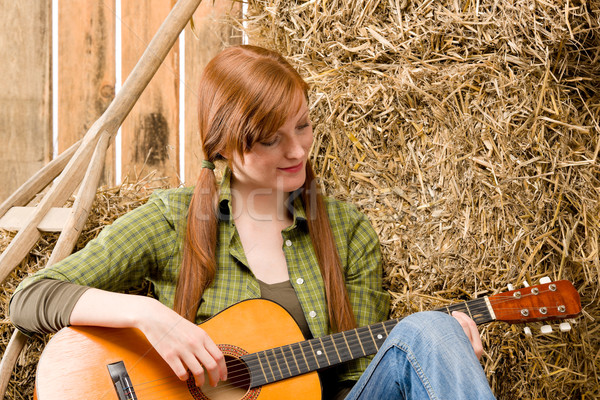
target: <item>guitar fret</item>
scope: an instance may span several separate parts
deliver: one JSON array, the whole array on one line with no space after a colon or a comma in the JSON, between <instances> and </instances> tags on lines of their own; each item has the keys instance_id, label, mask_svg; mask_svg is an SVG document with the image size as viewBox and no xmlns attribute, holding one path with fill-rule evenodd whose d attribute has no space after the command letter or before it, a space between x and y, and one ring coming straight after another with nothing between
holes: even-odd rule
<instances>
[{"instance_id":1,"label":"guitar fret","mask_svg":"<svg viewBox=\"0 0 600 400\"><path fill-rule=\"evenodd\" d=\"M260 359L260 353L257 353L256 355L261 371L264 378L264 381L267 382L268 380L264 367Z\"/></svg>"},{"instance_id":2,"label":"guitar fret","mask_svg":"<svg viewBox=\"0 0 600 400\"><path fill-rule=\"evenodd\" d=\"M328 366L329 365L331 365L331 363L328 356L328 352L325 349L325 347L321 337L318 338L318 339L320 343L323 350L323 352L326 358Z\"/></svg>"},{"instance_id":3,"label":"guitar fret","mask_svg":"<svg viewBox=\"0 0 600 400\"><path fill-rule=\"evenodd\" d=\"M386 336L386 338L389 334L385 326L385 324L382 324L382 326L384 330Z\"/></svg>"},{"instance_id":4,"label":"guitar fret","mask_svg":"<svg viewBox=\"0 0 600 400\"><path fill-rule=\"evenodd\" d=\"M284 377L280 367L278 359L275 353L275 349L271 349L271 351L273 354L273 358L277 367L277 369L282 380ZM276 376L275 379L276 380L277 380Z\"/></svg>"},{"instance_id":5,"label":"guitar fret","mask_svg":"<svg viewBox=\"0 0 600 400\"><path fill-rule=\"evenodd\" d=\"M267 375L265 372L265 376L267 380L267 382L276 380L275 379L275 376L271 367L266 351L263 351L258 354L262 354L263 354L265 358L265 361L273 378L272 380L269 380ZM260 355L259 356L259 363L260 361ZM261 362L261 366L262 368L262 364Z\"/></svg>"},{"instance_id":6,"label":"guitar fret","mask_svg":"<svg viewBox=\"0 0 600 400\"><path fill-rule=\"evenodd\" d=\"M287 369L287 374L285 374L285 377L288 377L293 376L292 372L288 363L286 355L284 353L283 347L279 347L277 348L280 352L284 362ZM275 348L274 350L276 350Z\"/></svg>"},{"instance_id":7,"label":"guitar fret","mask_svg":"<svg viewBox=\"0 0 600 400\"><path fill-rule=\"evenodd\" d=\"M302 355L302 359L301 360L303 359L305 364L305 368L301 368L300 371L303 372L309 371L309 367L308 369L309 364L308 362L301 346L301 342L300 342L298 343L297 344L299 349Z\"/></svg>"},{"instance_id":8,"label":"guitar fret","mask_svg":"<svg viewBox=\"0 0 600 400\"><path fill-rule=\"evenodd\" d=\"M338 351L341 361L346 361L354 359L358 357L353 355L351 347L347 340L345 331L332 335L333 340L338 344L336 347Z\"/></svg>"},{"instance_id":9,"label":"guitar fret","mask_svg":"<svg viewBox=\"0 0 600 400\"><path fill-rule=\"evenodd\" d=\"M331 336L326 337L327 339L328 337L331 342L332 347L335 352L335 354L340 362L342 362L342 359L337 348L337 346L333 338L333 336L329 335ZM331 351L332 356L333 354L332 350L328 350L329 353Z\"/></svg>"},{"instance_id":10,"label":"guitar fret","mask_svg":"<svg viewBox=\"0 0 600 400\"><path fill-rule=\"evenodd\" d=\"M345 332L341 332L341 335L348 350L350 357L354 358L354 356L352 354L351 348L348 342L346 337Z\"/></svg>"},{"instance_id":11,"label":"guitar fret","mask_svg":"<svg viewBox=\"0 0 600 400\"><path fill-rule=\"evenodd\" d=\"M373 344L376 348L377 352L379 349L379 347L376 341L372 331L371 326L367 326L369 333L373 342Z\"/></svg>"},{"instance_id":12,"label":"guitar fret","mask_svg":"<svg viewBox=\"0 0 600 400\"><path fill-rule=\"evenodd\" d=\"M375 343L370 341L374 338L367 327L362 327L355 330L357 337L359 343L362 351L363 356L376 353L378 349Z\"/></svg>"},{"instance_id":13,"label":"guitar fret","mask_svg":"<svg viewBox=\"0 0 600 400\"><path fill-rule=\"evenodd\" d=\"M298 360L297 359L294 351L291 345L286 346L288 347L292 355L294 362L296 366L297 372L300 373L300 368L298 364Z\"/></svg>"},{"instance_id":14,"label":"guitar fret","mask_svg":"<svg viewBox=\"0 0 600 400\"><path fill-rule=\"evenodd\" d=\"M388 335L386 328L385 328L384 324L379 324L374 327L374 333L376 338L382 343Z\"/></svg>"},{"instance_id":15,"label":"guitar fret","mask_svg":"<svg viewBox=\"0 0 600 400\"><path fill-rule=\"evenodd\" d=\"M361 338L359 335L358 329L354 329L354 332L356 336L358 344L359 344L362 352L363 357L364 356L367 354L363 346Z\"/></svg>"},{"instance_id":16,"label":"guitar fret","mask_svg":"<svg viewBox=\"0 0 600 400\"><path fill-rule=\"evenodd\" d=\"M312 370L316 369L318 362L317 364L316 355L312 350L312 346L309 340L304 342L302 342L301 346L307 361L308 370Z\"/></svg>"},{"instance_id":17,"label":"guitar fret","mask_svg":"<svg viewBox=\"0 0 600 400\"><path fill-rule=\"evenodd\" d=\"M331 335L331 337L339 357L341 362L348 360L347 349L347 347L343 345L342 340L342 336L339 332L335 334Z\"/></svg>"},{"instance_id":18,"label":"guitar fret","mask_svg":"<svg viewBox=\"0 0 600 400\"><path fill-rule=\"evenodd\" d=\"M354 329L346 332L345 337L346 342L350 344L350 354L352 358L357 358L366 355L358 329Z\"/></svg>"},{"instance_id":19,"label":"guitar fret","mask_svg":"<svg viewBox=\"0 0 600 400\"><path fill-rule=\"evenodd\" d=\"M471 319L474 319L472 314L468 305L468 303L464 303L466 309Z\"/></svg>"},{"instance_id":20,"label":"guitar fret","mask_svg":"<svg viewBox=\"0 0 600 400\"><path fill-rule=\"evenodd\" d=\"M317 353L314 348L313 345L313 341L315 341L314 339L309 341L308 340L309 345L310 345L313 356L315 359L316 364L319 369L321 368L321 365L319 363L318 356L317 358Z\"/></svg>"}]
</instances>

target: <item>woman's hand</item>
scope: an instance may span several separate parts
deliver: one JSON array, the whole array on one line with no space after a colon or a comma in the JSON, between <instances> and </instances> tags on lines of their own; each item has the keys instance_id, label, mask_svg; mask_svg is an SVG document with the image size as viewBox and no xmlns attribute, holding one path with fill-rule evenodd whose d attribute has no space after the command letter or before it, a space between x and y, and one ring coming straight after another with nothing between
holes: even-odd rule
<instances>
[{"instance_id":1,"label":"woman's hand","mask_svg":"<svg viewBox=\"0 0 600 400\"><path fill-rule=\"evenodd\" d=\"M89 289L80 297L71 314L70 325L85 325L122 328L131 327L138 328L181 380L189 379L188 369L193 374L197 386L202 386L204 382L204 371L208 375L210 384L216 386L219 380L227 380L227 371L223 354L206 332L195 324L185 319L171 309L150 297L122 294L95 289Z\"/></svg>"},{"instance_id":2,"label":"woman's hand","mask_svg":"<svg viewBox=\"0 0 600 400\"><path fill-rule=\"evenodd\" d=\"M185 319L174 311L155 300L136 324L159 354L169 365L180 380L187 380L189 376L188 371L193 375L197 386L202 386L204 382L204 371L208 375L210 384L215 387L219 380L227 380L227 372L224 357L221 351L204 330L195 324Z\"/></svg>"},{"instance_id":3,"label":"woman's hand","mask_svg":"<svg viewBox=\"0 0 600 400\"><path fill-rule=\"evenodd\" d=\"M462 312L454 311L451 315L459 322L463 329L472 346L476 356L479 360L483 353L483 348L479 332L475 323L472 319Z\"/></svg>"}]
</instances>

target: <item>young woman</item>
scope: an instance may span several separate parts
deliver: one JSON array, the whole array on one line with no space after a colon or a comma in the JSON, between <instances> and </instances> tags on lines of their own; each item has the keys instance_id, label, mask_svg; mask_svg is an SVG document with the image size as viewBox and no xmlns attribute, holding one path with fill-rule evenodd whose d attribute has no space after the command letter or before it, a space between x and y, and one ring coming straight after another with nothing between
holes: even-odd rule
<instances>
[{"instance_id":1,"label":"young woman","mask_svg":"<svg viewBox=\"0 0 600 400\"><path fill-rule=\"evenodd\" d=\"M24 332L52 332L68 325L86 325L139 328L180 379L185 380L192 375L199 386L203 384L205 371L212 386L228 377L224 357L215 343L197 324L233 304L248 298L265 297L281 303L293 316L306 337L318 337L387 319L389 296L381 287L381 260L377 236L366 218L350 205L320 196L308 156L313 137L307 102L307 84L279 54L257 47L239 46L226 49L206 66L199 88L199 126L204 162L195 187L155 192L147 204L118 219L83 250L23 281L13 296L10 307L12 322ZM398 324L369 366L369 358L357 359L330 373L323 382L326 398L369 398L493 399L479 360L483 349L475 323L464 314L417 313ZM119 293L138 285L144 280L152 281L155 298ZM220 184L216 181L213 162L223 158L228 167Z\"/></svg>"}]
</instances>

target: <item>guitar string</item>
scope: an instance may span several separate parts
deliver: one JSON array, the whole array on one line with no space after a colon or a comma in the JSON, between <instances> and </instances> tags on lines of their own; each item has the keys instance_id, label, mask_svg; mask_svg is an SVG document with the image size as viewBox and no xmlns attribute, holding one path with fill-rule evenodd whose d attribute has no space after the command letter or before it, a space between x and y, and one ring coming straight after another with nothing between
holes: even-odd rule
<instances>
[{"instance_id":1,"label":"guitar string","mask_svg":"<svg viewBox=\"0 0 600 400\"><path fill-rule=\"evenodd\" d=\"M224 384L220 385L216 388L211 387L203 391L204 394L210 398L210 394L215 394L215 392L222 394L232 390L247 390L239 387L240 386L245 386L250 382L247 379L237 385L233 384ZM174 391L181 390L185 390L187 394L187 383L180 381L181 383L177 388L173 388ZM146 392L150 390L155 390L156 386L154 387L148 387L135 391L141 393ZM161 392L161 396L165 396L165 392ZM173 380L178 380L178 378L174 377ZM248 375L247 371L243 375Z\"/></svg>"},{"instance_id":2,"label":"guitar string","mask_svg":"<svg viewBox=\"0 0 600 400\"><path fill-rule=\"evenodd\" d=\"M263 353L263 356L267 358L265 362L269 364L269 366L273 367L272 361L269 361L269 358L272 358L283 360L279 363L275 360L277 368L276 367L275 371L280 370L280 364L283 366L283 362L285 360L286 356L282 349L282 348L287 346L282 346L279 348L284 358L282 359L280 358L282 357L275 354L274 353L275 358L271 355L266 354L265 351L254 353L259 357L260 357L259 353ZM501 300L496 300L494 304L497 305L503 303L509 302L514 302L515 298L507 296L501 296ZM486 304L481 304L483 305L477 305L469 307L471 311L476 313L479 311L488 309ZM457 303L459 304L454 304L446 306L449 308L455 308L452 311L462 307L466 310L466 304L462 303ZM301 361L303 360L301 358L299 364L303 364L299 368L307 368L312 369L310 362L306 363ZM319 363L317 360L317 357L313 355L314 360L315 358L315 363L312 364L316 366L318 370L320 368ZM360 342L360 340L357 336L356 340L350 340L348 344L353 345L356 344L351 342L356 342L356 343ZM288 372L287 370L286 376L290 374L295 375L295 372L291 371L291 369L287 367ZM246 368L243 368L243 374L238 376L248 375L247 371L246 373ZM522 296L524 297L530 296L534 296L535 295L531 293L532 294L526 294ZM270 375L272 375L274 379L279 380L280 380L280 378L275 378L274 373ZM263 375L264 377L268 382L269 378L264 374ZM447 307L443 307L440 311L446 311L445 308ZM305 352L305 349L300 348L301 352ZM336 347L335 343L332 343L333 346L329 346L330 347ZM350 348L348 353L352 354L352 350ZM231 374L230 379L236 376L237 375L232 375ZM239 366L239 362L235 360L231 361L236 362ZM283 379L283 373L279 373L282 377L281 379ZM220 385L220 387L227 386L225 385ZM365 328L367 327L360 327L362 328L358 328L358 329ZM304 372L298 371L302 374ZM177 379L179 378L175 377L173 378L179 380ZM278 349L276 348L274 349L269 349L272 350ZM359 350L356 347L355 350ZM284 367L283 367L285 371L286 368ZM324 348L328 346L322 347ZM145 384L141 384L139 385L143 385ZM294 351L293 348L292 351ZM478 299L473 299L476 300ZM336 364L338 363L337 361Z\"/></svg>"},{"instance_id":3,"label":"guitar string","mask_svg":"<svg viewBox=\"0 0 600 400\"><path fill-rule=\"evenodd\" d=\"M240 385L247 385L250 381L246 378L249 378L249 374L244 366L241 374L235 375L228 374L228 380L234 379L234 377L245 377L246 379L242 380L238 380ZM311 370L311 365L310 360L308 363L304 362L302 357L298 358L299 362L300 361L297 369L298 373L302 373L302 371L307 369ZM140 388L143 386L147 386L149 382L145 384L140 384L136 385L136 392L142 392L148 390L152 390L162 384L165 384L166 382L155 385L148 387ZM280 363L275 360L275 364L267 359L265 363L271 365L272 369L276 371L279 369L279 365L283 366L283 359ZM282 380L285 375L295 375L295 371L293 371L289 368L283 367L284 371L280 374L282 377ZM182 381L180 381L176 376L172 376L168 378L163 378L163 382L167 380L172 381L178 380L184 385L186 384ZM348 340L349 345L351 346L360 341L358 337L355 337L355 339ZM232 389L236 389L235 384L230 384L219 385L219 388L224 388L227 386L231 386L233 385ZM328 347L331 349L336 348L335 342L331 342L331 344L323 347ZM320 365L315 354L314 356L315 362L311 364L315 366ZM257 352L257 357L261 357L259 353L262 353L271 359L273 356L267 355L263 352ZM254 361L255 364L261 361L254 360L249 360L250 362ZM282 351L283 358L287 358L285 353ZM363 329L363 333L369 329L366 327L361 327L367 329ZM300 348L301 352L307 350L306 348ZM275 377L276 373L272 373L273 378L279 380ZM352 354L352 350L348 349L348 353ZM275 358L281 358L281 357L275 354ZM266 376L264 376L267 381L270 379ZM280 349L287 346L282 346L278 348ZM295 353L298 351L290 349ZM288 345L290 346L297 343L295 343ZM160 380L151 382L155 383ZM273 366L277 363L277 367ZM343 351L346 353L346 350ZM381 326L379 329L381 330ZM355 351L357 350L355 347ZM292 361L292 365L294 364ZM285 371L287 368L287 372Z\"/></svg>"},{"instance_id":4,"label":"guitar string","mask_svg":"<svg viewBox=\"0 0 600 400\"><path fill-rule=\"evenodd\" d=\"M222 389L229 390L225 387L229 385L225 384L227 385L220 385L217 389L220 389L222 391L224 390ZM235 386L231 388L241 390L239 387L234 385ZM248 375L245 371L244 376L245 375ZM280 380L279 378L275 378L276 380ZM175 377L174 377L174 379L179 379ZM216 389L212 389L211 387L212 390L216 390ZM246 383L249 381L244 382ZM239 382L242 383L244 383L243 382ZM243 369L245 370L245 368ZM281 379L283 379L282 377Z\"/></svg>"},{"instance_id":5,"label":"guitar string","mask_svg":"<svg viewBox=\"0 0 600 400\"><path fill-rule=\"evenodd\" d=\"M306 350L300 346L300 343L305 343L309 341L304 341L282 346L271 349L267 349L273 351L280 348L281 355L270 355L266 354L266 350L260 351L252 354L258 359L262 353L265 362L275 371L271 374L274 380L286 379L282 376L285 375L295 376L297 374L288 367L284 367L288 372L281 371L281 366L284 366L284 362L287 358L283 348L290 347L291 352L295 353L298 351L291 348L292 345L297 344L299 345L299 350L306 354ZM442 307L437 310L447 312L446 308L450 308L450 311L456 311L461 308L467 312L467 306L471 313L477 314L482 311L487 311L488 309L487 305L484 301L484 298L480 298L471 300L482 300L481 304L477 304L470 306L465 303L457 303ZM493 299L493 305L496 306L509 302L514 302L530 296L537 296L550 291L548 290L543 290L536 294L530 293L522 295L520 299L510 296L495 295L499 297L496 299L490 298L491 303ZM317 367L316 369L324 368L330 364L320 367L316 355L313 353L314 362L312 366L310 362L304 362L303 358L298 358L298 368L296 368L298 374L307 373L300 371L308 367L309 371L315 369L312 367ZM360 327L354 330L345 332L356 332L354 339L346 337L349 347L354 346L358 343L363 342L358 335L365 332L369 327L368 325L364 327ZM179 380L177 376L174 375L170 377L160 378L156 380L138 384L135 387L140 387L140 390L147 390L148 388L141 389L142 386L144 386L161 381L172 380L176 380L182 382L182 384L187 385L184 381ZM239 385L245 385L249 383L249 380L240 380L239 382L220 385L213 389L224 388L231 385L233 389L239 389ZM335 348L335 349L339 349L333 341L329 344L317 345L318 349L322 348L328 352ZM228 375L228 381L237 378L244 376L249 376L248 368L242 367L242 373L237 375ZM275 372L280 369L282 378L275 378ZM225 363L230 365L233 363L240 365L238 360L232 360ZM394 321L399 322L400 319L393 319L380 323L382 325L390 321ZM342 350L353 356L352 349L348 348L348 350ZM269 383L270 379L263 373L265 380ZM505 308L505 310L513 310L522 309L520 308L513 308L511 309ZM260 363L260 360L247 360L252 361ZM308 351L309 354L315 352L314 351ZM360 349L354 348L355 352ZM281 362L276 362L278 358ZM558 307L549 307L553 309ZM336 362L332 364L337 364L340 362ZM363 330L363 332L359 332L359 330ZM275 363L272 362L274 358ZM379 326L380 324L374 324Z\"/></svg>"}]
</instances>

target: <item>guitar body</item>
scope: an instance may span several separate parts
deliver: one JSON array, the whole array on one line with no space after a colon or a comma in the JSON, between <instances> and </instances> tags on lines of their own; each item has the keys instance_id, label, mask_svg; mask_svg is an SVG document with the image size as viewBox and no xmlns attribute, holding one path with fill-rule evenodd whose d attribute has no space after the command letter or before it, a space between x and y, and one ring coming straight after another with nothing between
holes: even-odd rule
<instances>
[{"instance_id":1,"label":"guitar body","mask_svg":"<svg viewBox=\"0 0 600 400\"><path fill-rule=\"evenodd\" d=\"M73 400L88 399L119 400L107 366L112 363L123 361L138 400L161 399L199 399L220 400L253 399L268 400L301 399L306 400L321 399L321 388L317 371L251 389L241 388L225 382L215 389L208 386L202 388L188 387L188 383L180 381L149 343L141 332L135 329L122 329L91 327L70 327L60 331L50 340L39 361L36 378L35 399L40 400ZM252 353L304 340L303 335L293 319L282 307L268 300L254 299L239 303L227 309L200 325L221 348L226 356L236 358L248 353Z\"/></svg>"}]
</instances>

